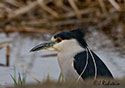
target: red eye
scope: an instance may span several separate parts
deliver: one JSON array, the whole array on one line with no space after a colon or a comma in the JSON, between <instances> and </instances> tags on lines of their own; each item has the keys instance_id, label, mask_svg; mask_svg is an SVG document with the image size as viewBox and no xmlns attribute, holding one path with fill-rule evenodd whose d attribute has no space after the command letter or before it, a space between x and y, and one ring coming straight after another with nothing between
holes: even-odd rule
<instances>
[{"instance_id":1,"label":"red eye","mask_svg":"<svg viewBox=\"0 0 125 88\"><path fill-rule=\"evenodd\" d=\"M58 39L57 37L57 41L60 42L63 40L59 37Z\"/></svg>"}]
</instances>

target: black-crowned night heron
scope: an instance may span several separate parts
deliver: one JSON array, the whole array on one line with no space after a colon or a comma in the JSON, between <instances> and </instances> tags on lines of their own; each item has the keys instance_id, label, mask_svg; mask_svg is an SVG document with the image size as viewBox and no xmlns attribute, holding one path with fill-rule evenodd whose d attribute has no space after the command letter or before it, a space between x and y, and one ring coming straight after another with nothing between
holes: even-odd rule
<instances>
[{"instance_id":1,"label":"black-crowned night heron","mask_svg":"<svg viewBox=\"0 0 125 88\"><path fill-rule=\"evenodd\" d=\"M38 45L30 50L33 51L37 51L43 49L51 50L55 50L58 51L57 57L58 55L58 61L60 68L65 80L80 80L88 78L92 78L96 79L98 77L108 77L113 78L112 74L111 73L107 67L99 57L91 50L90 49L87 44L84 38L85 35L84 32L82 28L77 28L75 29L70 31L66 31L55 34L49 42Z\"/></svg>"}]
</instances>

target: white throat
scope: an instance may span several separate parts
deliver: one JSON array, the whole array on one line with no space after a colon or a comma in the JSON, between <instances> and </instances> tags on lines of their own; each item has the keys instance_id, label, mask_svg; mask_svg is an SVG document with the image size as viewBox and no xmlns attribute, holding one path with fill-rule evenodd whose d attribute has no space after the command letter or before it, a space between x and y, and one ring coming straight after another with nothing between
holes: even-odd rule
<instances>
[{"instance_id":1,"label":"white throat","mask_svg":"<svg viewBox=\"0 0 125 88\"><path fill-rule=\"evenodd\" d=\"M80 46L77 41L78 40L72 39L70 40L64 40L61 42L55 45L54 48L56 48L58 51L58 61L60 68L65 80L77 80L79 76L77 72L75 71L73 66L74 56L78 53L85 50L85 49Z\"/></svg>"}]
</instances>

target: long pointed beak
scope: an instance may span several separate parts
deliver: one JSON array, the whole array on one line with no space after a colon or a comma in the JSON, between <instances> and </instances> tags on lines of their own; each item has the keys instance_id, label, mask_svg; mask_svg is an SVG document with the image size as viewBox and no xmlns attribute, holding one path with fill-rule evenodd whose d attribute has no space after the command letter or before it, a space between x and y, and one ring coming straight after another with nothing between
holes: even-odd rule
<instances>
[{"instance_id":1,"label":"long pointed beak","mask_svg":"<svg viewBox=\"0 0 125 88\"><path fill-rule=\"evenodd\" d=\"M37 50L46 49L54 47L52 46L57 42L52 41L48 41L50 42L43 43L36 46L31 49L30 52L39 51Z\"/></svg>"}]
</instances>

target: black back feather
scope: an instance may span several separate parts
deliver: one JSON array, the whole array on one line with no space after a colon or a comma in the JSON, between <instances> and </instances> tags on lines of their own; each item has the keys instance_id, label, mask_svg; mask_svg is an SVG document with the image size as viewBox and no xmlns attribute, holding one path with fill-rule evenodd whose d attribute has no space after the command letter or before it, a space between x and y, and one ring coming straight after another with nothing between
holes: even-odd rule
<instances>
[{"instance_id":1,"label":"black back feather","mask_svg":"<svg viewBox=\"0 0 125 88\"><path fill-rule=\"evenodd\" d=\"M88 64L86 68L84 73L81 75L81 74L85 66L87 58L87 51L84 51L79 53L73 58L75 58L74 63L74 67L78 74L82 76L81 77L84 79L89 78L93 78L95 75L95 69L94 64L92 58L90 54L90 52L88 52ZM97 77L108 77L113 78L113 77L111 73L107 67L102 61L95 53L91 51L94 57L97 67Z\"/></svg>"}]
</instances>

